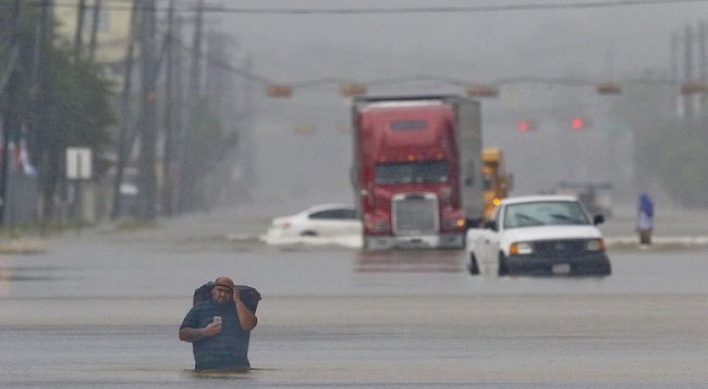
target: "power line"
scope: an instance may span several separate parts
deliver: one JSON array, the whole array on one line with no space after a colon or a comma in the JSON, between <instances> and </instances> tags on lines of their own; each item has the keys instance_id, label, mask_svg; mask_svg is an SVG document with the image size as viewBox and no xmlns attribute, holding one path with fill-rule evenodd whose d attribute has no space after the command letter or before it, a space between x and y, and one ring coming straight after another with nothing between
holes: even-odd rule
<instances>
[{"instance_id":1,"label":"power line","mask_svg":"<svg viewBox=\"0 0 708 389\"><path fill-rule=\"evenodd\" d=\"M286 11L316 13L321 12L328 13L351 12L380 12L418 10L424 9L433 10L444 10L453 9L463 11L487 12L495 10L516 10L572 8L608 7L702 2L708 2L708 0L609 0L598 2L523 4L488 6L458 7L399 8L379 9L303 9L299 10L277 9L249 9L204 7L205 12L222 12L247 13L251 11L279 13ZM597 85L600 81L578 78L564 78L542 77L525 75L494 80L487 82L471 81L445 76L430 74L413 74L409 75L361 81L361 83L371 86L378 86L398 84L414 81L433 81L458 86L481 85L494 85L498 86L525 83L532 83L552 85L579 86L586 86ZM210 65L249 80L257 82L263 85L287 85L294 88L304 88L348 83L353 80L332 76L309 80L286 82L277 82L262 76L232 65L222 60L207 56L206 60ZM638 78L640 79L625 80L625 84L664 84L676 84L677 80ZM103 0L105 9L115 9L124 5L126 10L130 10L132 1L124 0ZM55 0L55 6L61 4L68 7L69 1L74 1L70 7L76 8L75 0ZM172 38L182 50L192 50L178 38ZM147 12L155 11L158 7L146 8L136 7Z\"/></svg>"},{"instance_id":2,"label":"power line","mask_svg":"<svg viewBox=\"0 0 708 389\"><path fill-rule=\"evenodd\" d=\"M205 6L203 12L213 14L281 15L346 15L421 14L489 13L494 12L536 11L591 9L661 5L686 3L706 3L708 0L606 0L604 1L590 1L569 3L565 1L561 1L545 3L525 3L498 5L466 6L401 7L381 8L253 8L226 6ZM104 9L130 11L130 5L122 0L113 0L111 5L106 5ZM55 7L62 8L76 8L76 3L69 0L55 0ZM192 6L178 7L174 12L185 13L196 13L196 8ZM146 11L162 12L167 11L167 7L161 6ZM35 0L31 5L39 5L39 1Z\"/></svg>"},{"instance_id":3,"label":"power line","mask_svg":"<svg viewBox=\"0 0 708 389\"><path fill-rule=\"evenodd\" d=\"M531 75L524 75L497 79L487 82L473 81L447 76L417 73L417 74L357 81L368 86L382 86L421 81L430 81L463 87L474 85L488 85L499 86L519 84L532 84L555 85L585 87L586 86L596 86L608 80L603 79L548 77L543 77ZM339 85L354 82L350 79L334 76L308 80L285 82L277 82L260 75L252 73L215 58L207 57L207 61L210 65L243 78L265 85L285 85L295 88L305 88L332 85ZM632 85L679 85L679 81L674 79L659 77L652 78L648 77L635 77L633 78L621 78L616 81L621 84ZM185 51L186 46L181 45Z\"/></svg>"}]
</instances>

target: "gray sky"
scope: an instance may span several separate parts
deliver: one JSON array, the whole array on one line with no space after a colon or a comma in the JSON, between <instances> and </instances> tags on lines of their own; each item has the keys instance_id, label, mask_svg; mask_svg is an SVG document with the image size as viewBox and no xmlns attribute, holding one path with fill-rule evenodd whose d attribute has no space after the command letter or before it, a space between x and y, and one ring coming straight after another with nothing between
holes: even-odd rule
<instances>
[{"instance_id":1,"label":"gray sky","mask_svg":"<svg viewBox=\"0 0 708 389\"><path fill-rule=\"evenodd\" d=\"M483 83L518 77L547 77L570 76L600 81L635 77L648 69L665 70L669 67L671 34L682 32L686 25L697 26L708 13L708 2L683 2L677 1L663 4L610 7L604 8L408 14L306 15L242 14L232 13L209 16L212 23L232 35L242 50L250 55L254 73L276 82L295 83L331 77L366 82L419 74L430 74L462 81ZM351 199L347 173L350 163L350 138L340 130L349 120L348 102L339 96L336 83L297 89L292 100L275 101L261 97L261 85L256 91L257 121L254 128L256 166L263 190L274 196L304 197L303 203ZM512 127L519 109L558 104L558 86L519 83L504 86L498 99L484 101L485 123L484 143L509 149L509 164L517 176L517 193L534 192L553 184L567 174L597 178L592 173L552 169L567 162L548 155L547 144L559 138L547 134L558 131L559 123L548 123L536 140L519 138ZM577 1L496 0L480 1L409 1L377 0L275 1L253 0L224 3L233 8L272 9L348 9L414 7L467 7L515 5L593 3L597 0ZM463 87L427 81L389 85L370 83L369 92L375 94L439 92L464 93ZM613 101L598 97L590 87L561 87L573 96L565 101L598 116L610 108ZM601 133L572 143L557 145L566 150L584 150L582 142L604 143L608 141ZM294 128L302 125L314 127L314 134L298 134ZM544 166L545 172L541 180L530 166ZM541 142L535 154L528 152L528 142ZM587 158L598 158L591 151Z\"/></svg>"}]
</instances>

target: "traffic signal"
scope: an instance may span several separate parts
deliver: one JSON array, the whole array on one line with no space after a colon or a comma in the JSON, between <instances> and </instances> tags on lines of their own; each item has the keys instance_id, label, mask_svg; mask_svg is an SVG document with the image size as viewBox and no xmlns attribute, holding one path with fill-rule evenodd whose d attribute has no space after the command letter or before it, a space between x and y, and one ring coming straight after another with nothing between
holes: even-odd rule
<instances>
[{"instance_id":1,"label":"traffic signal","mask_svg":"<svg viewBox=\"0 0 708 389\"><path fill-rule=\"evenodd\" d=\"M586 127L586 122L584 118L580 117L573 117L570 121L570 125L573 130L580 130Z\"/></svg>"},{"instance_id":2,"label":"traffic signal","mask_svg":"<svg viewBox=\"0 0 708 389\"><path fill-rule=\"evenodd\" d=\"M622 93L622 89L621 85L615 82L606 82L601 84L597 85L596 89L599 94L608 95L614 95Z\"/></svg>"},{"instance_id":3,"label":"traffic signal","mask_svg":"<svg viewBox=\"0 0 708 389\"><path fill-rule=\"evenodd\" d=\"M708 85L699 81L694 82L689 82L682 84L680 90L682 95L689 95L700 94L705 93L708 89Z\"/></svg>"},{"instance_id":4,"label":"traffic signal","mask_svg":"<svg viewBox=\"0 0 708 389\"><path fill-rule=\"evenodd\" d=\"M293 93L293 88L289 86L285 85L270 85L266 87L266 96L273 98L290 98Z\"/></svg>"},{"instance_id":5,"label":"traffic signal","mask_svg":"<svg viewBox=\"0 0 708 389\"><path fill-rule=\"evenodd\" d=\"M496 98L499 94L499 87L492 85L474 85L466 87L466 92L468 96L472 97L491 98Z\"/></svg>"},{"instance_id":6,"label":"traffic signal","mask_svg":"<svg viewBox=\"0 0 708 389\"><path fill-rule=\"evenodd\" d=\"M344 83L340 85L340 92L342 96L347 97L361 96L366 95L367 91L367 85L362 83Z\"/></svg>"},{"instance_id":7,"label":"traffic signal","mask_svg":"<svg viewBox=\"0 0 708 389\"><path fill-rule=\"evenodd\" d=\"M516 127L517 131L520 132L527 132L536 130L536 126L534 122L529 120L521 120L517 122Z\"/></svg>"}]
</instances>

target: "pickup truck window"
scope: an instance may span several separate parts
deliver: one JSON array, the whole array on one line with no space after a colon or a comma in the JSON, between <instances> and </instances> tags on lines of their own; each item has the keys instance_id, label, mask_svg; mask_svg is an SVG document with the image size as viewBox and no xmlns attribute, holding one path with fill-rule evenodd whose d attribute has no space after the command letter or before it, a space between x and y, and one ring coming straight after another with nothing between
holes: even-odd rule
<instances>
[{"instance_id":1,"label":"pickup truck window","mask_svg":"<svg viewBox=\"0 0 708 389\"><path fill-rule=\"evenodd\" d=\"M555 201L551 202L539 202L516 204L510 204L506 206L504 217L504 228L518 228L549 225L586 225L591 224L589 219L578 203L570 201Z\"/></svg>"}]
</instances>

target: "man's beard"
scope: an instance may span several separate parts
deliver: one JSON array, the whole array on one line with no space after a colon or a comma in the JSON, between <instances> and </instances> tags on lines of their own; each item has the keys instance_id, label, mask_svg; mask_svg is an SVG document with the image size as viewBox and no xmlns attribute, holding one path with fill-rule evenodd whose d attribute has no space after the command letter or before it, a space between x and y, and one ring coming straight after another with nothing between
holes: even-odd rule
<instances>
[{"instance_id":1,"label":"man's beard","mask_svg":"<svg viewBox=\"0 0 708 389\"><path fill-rule=\"evenodd\" d=\"M231 300L227 297L221 298L215 297L217 298L214 298L215 303L220 306L224 306L228 304Z\"/></svg>"}]
</instances>

